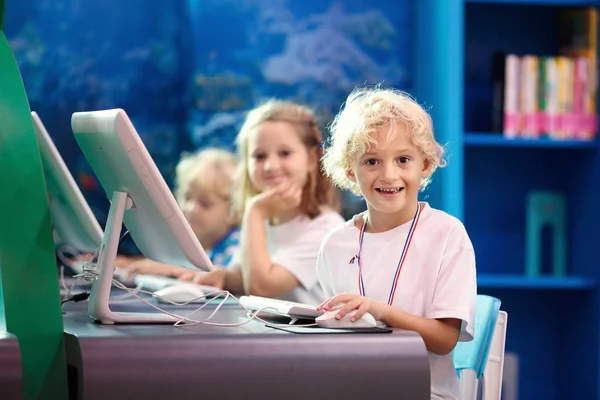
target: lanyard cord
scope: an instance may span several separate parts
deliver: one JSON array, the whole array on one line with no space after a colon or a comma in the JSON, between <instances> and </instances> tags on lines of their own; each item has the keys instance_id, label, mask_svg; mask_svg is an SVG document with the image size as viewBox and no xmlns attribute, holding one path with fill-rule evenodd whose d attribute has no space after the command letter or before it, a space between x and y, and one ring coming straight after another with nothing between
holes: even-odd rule
<instances>
[{"instance_id":1,"label":"lanyard cord","mask_svg":"<svg viewBox=\"0 0 600 400\"><path fill-rule=\"evenodd\" d=\"M421 212L423 208L419 202L408 233L405 242L397 267L388 299L388 305L392 305L394 298L401 270L413 237L414 232L416 229ZM359 239L359 251L356 257L358 264L359 275L358 279L358 283L360 295L365 296L365 290L364 281L362 275L362 257L361 259L365 231L367 222L367 216L366 214L360 230Z\"/></svg>"}]
</instances>

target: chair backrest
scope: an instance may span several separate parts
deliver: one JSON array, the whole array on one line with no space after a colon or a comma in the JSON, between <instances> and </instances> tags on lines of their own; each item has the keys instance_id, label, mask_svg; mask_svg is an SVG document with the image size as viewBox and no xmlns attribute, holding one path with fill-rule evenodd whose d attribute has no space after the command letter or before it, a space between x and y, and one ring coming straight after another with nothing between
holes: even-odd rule
<instances>
[{"instance_id":1,"label":"chair backrest","mask_svg":"<svg viewBox=\"0 0 600 400\"><path fill-rule=\"evenodd\" d=\"M501 400L504 365L505 346L508 315L505 311L500 311L497 320L493 337L483 375L483 400Z\"/></svg>"},{"instance_id":2,"label":"chair backrest","mask_svg":"<svg viewBox=\"0 0 600 400\"><path fill-rule=\"evenodd\" d=\"M500 300L491 296L483 295L477 295L475 324L474 327L474 337L472 341L468 342L458 342L453 353L455 368L460 376L461 371L466 369L474 371L477 379L481 378L484 372L489 354L500 309Z\"/></svg>"}]
</instances>

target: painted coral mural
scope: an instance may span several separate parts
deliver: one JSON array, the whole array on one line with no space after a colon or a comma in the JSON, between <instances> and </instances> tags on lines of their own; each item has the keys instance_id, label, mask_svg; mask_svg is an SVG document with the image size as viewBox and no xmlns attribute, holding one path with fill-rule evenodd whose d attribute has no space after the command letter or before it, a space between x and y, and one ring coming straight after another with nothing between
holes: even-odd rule
<instances>
[{"instance_id":1,"label":"painted coral mural","mask_svg":"<svg viewBox=\"0 0 600 400\"><path fill-rule=\"evenodd\" d=\"M248 110L267 98L278 97L300 101L316 109L325 128L354 86L378 83L409 90L411 71L411 2L407 0L307 0L303 1L287 0L129 0L125 3L117 0L8 0L5 30L19 64L32 109L40 115L100 221L107 219L108 203L92 172L78 149L70 131L70 117L73 112L118 107L127 111L168 183L172 183L174 167L182 152L208 146L234 148L233 140ZM345 199L346 214L360 206L360 200L348 195Z\"/></svg>"}]
</instances>

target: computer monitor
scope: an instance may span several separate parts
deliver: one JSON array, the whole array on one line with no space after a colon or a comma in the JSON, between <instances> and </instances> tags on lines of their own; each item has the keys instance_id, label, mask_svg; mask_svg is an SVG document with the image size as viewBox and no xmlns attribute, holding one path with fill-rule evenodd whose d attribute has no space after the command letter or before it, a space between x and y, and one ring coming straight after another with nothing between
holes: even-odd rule
<instances>
[{"instance_id":1,"label":"computer monitor","mask_svg":"<svg viewBox=\"0 0 600 400\"><path fill-rule=\"evenodd\" d=\"M124 224L136 245L145 256L159 262L191 268L197 268L208 271L212 269L212 264L188 223L169 188L127 115L123 109L73 113L72 128L75 138L83 153L111 202L108 218L97 263L99 276L92 285L88 311L92 318L103 323L129 323L174 322L174 318L165 314L149 313L114 313L109 309L108 302L121 229Z\"/></svg>"},{"instance_id":2,"label":"computer monitor","mask_svg":"<svg viewBox=\"0 0 600 400\"><path fill-rule=\"evenodd\" d=\"M68 245L80 252L96 252L100 247L103 233L102 229L52 140L40 118L36 112L32 112L31 115L40 153L45 178L48 203L53 227L57 244Z\"/></svg>"}]
</instances>

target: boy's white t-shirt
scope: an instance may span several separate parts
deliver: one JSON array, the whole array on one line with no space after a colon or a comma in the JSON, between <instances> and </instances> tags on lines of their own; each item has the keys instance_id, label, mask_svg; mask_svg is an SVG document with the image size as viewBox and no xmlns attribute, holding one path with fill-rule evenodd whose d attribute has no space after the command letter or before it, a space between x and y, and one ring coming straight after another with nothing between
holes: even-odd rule
<instances>
[{"instance_id":1,"label":"boy's white t-shirt","mask_svg":"<svg viewBox=\"0 0 600 400\"><path fill-rule=\"evenodd\" d=\"M322 213L313 219L305 215L300 215L282 224L273 226L266 222L266 237L267 247L272 263L287 269L301 284L278 298L311 305L317 305L323 302L326 298L319 283L316 270L317 258L322 241L331 230L344 224L344 219L340 214L329 208L323 208ZM232 264L239 265L239 252Z\"/></svg>"},{"instance_id":2,"label":"boy's white t-shirt","mask_svg":"<svg viewBox=\"0 0 600 400\"><path fill-rule=\"evenodd\" d=\"M476 272L473 246L462 223L457 219L442 211L431 208L427 203L422 203L423 208L400 273L393 306L411 314L432 319L445 318L456 318L463 321L459 341L472 341L476 299ZM342 293L359 293L358 282L358 263L350 261L359 251L359 230L354 223L355 217L329 233L323 242L317 263L318 277L327 298ZM387 303L402 250L411 225L412 220L391 230L380 233L365 232L361 257L362 273L366 296L374 300ZM460 388L451 353L444 355L429 354L432 399L460 399Z\"/></svg>"}]
</instances>

